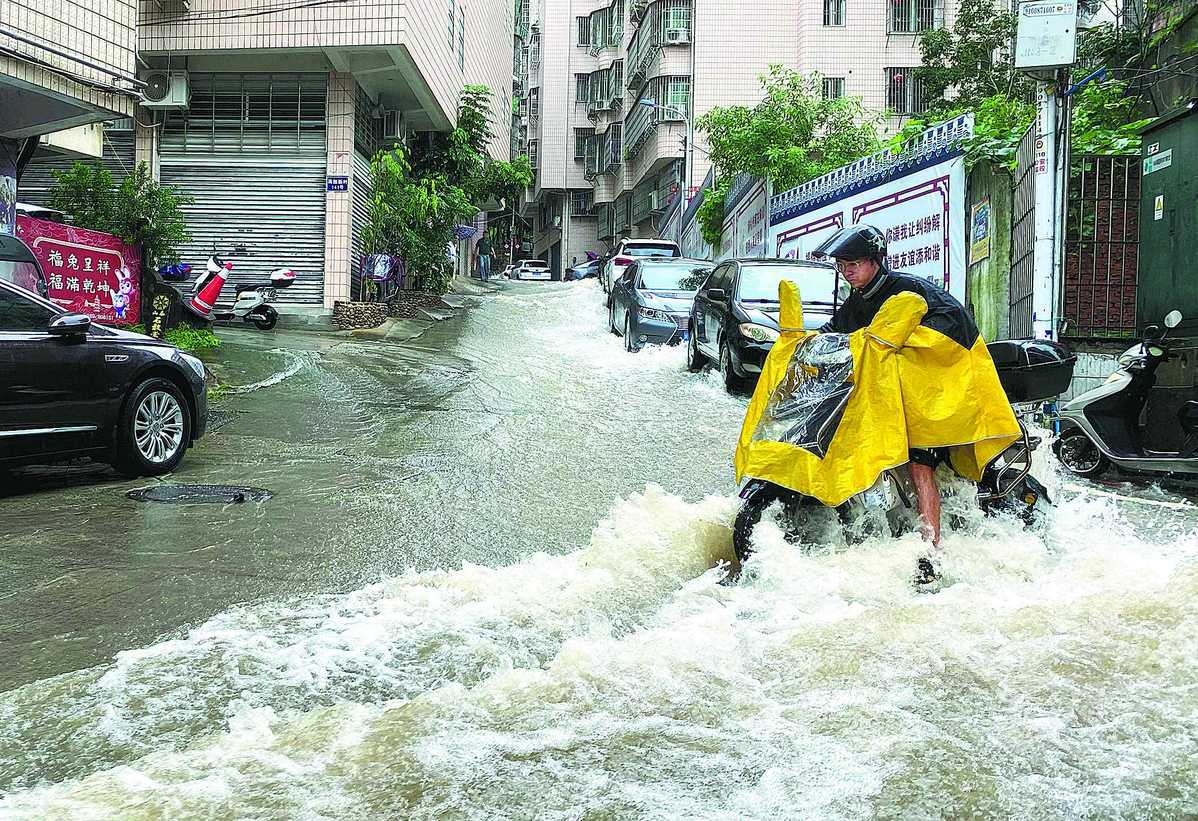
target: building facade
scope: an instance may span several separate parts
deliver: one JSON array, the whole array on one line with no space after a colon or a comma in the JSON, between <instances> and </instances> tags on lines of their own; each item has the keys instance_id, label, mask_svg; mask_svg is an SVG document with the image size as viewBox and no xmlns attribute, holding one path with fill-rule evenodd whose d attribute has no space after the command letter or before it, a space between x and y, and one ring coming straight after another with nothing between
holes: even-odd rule
<instances>
[{"instance_id":1,"label":"building facade","mask_svg":"<svg viewBox=\"0 0 1198 821\"><path fill-rule=\"evenodd\" d=\"M254 0L137 0L127 0L128 46L122 65L132 76L136 55L145 94L135 111L131 100L99 110L92 119L110 119L103 161L119 171L132 161L145 161L160 181L176 187L193 201L184 208L193 240L181 250L184 259L199 264L215 249L233 252L237 271L250 279L282 265L297 271L296 285L279 295L290 312L324 313L337 301L359 297L358 257L370 197L369 162L376 150L453 128L460 92L465 84L484 84L493 90L494 157L510 156L513 19L512 0L350 0L334 3L259 3ZM66 160L44 153L34 161L24 195L35 201L49 186L49 171ZM63 5L106 8L126 5L126 0L56 0ZM0 134L9 115L7 106L0 106Z\"/></svg>"},{"instance_id":2,"label":"building facade","mask_svg":"<svg viewBox=\"0 0 1198 821\"><path fill-rule=\"evenodd\" d=\"M952 24L953 0L766 0L753 4L718 0L523 0L518 12L529 16L525 64L518 62L518 107L527 113L526 145L538 177L528 194L525 213L535 230L537 255L569 262L591 250L603 252L624 236L655 236L662 214L686 191L694 194L710 168L706 143L691 125L715 106L756 104L761 98L760 76L774 63L822 76L826 96L859 96L868 109L888 112L887 128L894 129L926 107L912 73L919 64L918 33Z\"/></svg>"}]
</instances>

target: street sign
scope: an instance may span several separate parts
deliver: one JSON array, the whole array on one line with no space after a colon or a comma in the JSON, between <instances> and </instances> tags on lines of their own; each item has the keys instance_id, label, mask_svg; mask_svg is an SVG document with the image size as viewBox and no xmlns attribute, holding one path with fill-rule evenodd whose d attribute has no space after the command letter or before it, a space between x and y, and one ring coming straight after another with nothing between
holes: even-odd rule
<instances>
[{"instance_id":1,"label":"street sign","mask_svg":"<svg viewBox=\"0 0 1198 821\"><path fill-rule=\"evenodd\" d=\"M1146 157L1143 161L1143 176L1147 176L1157 171L1170 167L1172 163L1173 151L1171 149Z\"/></svg>"},{"instance_id":2,"label":"street sign","mask_svg":"<svg viewBox=\"0 0 1198 821\"><path fill-rule=\"evenodd\" d=\"M1055 68L1072 65L1076 62L1077 5L1071 0L1064 2L1057 0L1026 0L1019 5L1015 64L1017 69Z\"/></svg>"},{"instance_id":3,"label":"street sign","mask_svg":"<svg viewBox=\"0 0 1198 821\"><path fill-rule=\"evenodd\" d=\"M348 191L348 176L328 176L326 179L326 190L329 192L341 192Z\"/></svg>"}]
</instances>

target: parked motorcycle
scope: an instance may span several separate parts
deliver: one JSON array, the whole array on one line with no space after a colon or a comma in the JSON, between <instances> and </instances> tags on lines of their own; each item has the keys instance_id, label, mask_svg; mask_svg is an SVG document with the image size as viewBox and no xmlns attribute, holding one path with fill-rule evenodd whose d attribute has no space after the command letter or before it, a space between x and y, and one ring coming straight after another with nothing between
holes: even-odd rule
<instances>
[{"instance_id":1,"label":"parked motorcycle","mask_svg":"<svg viewBox=\"0 0 1198 821\"><path fill-rule=\"evenodd\" d=\"M1180 312L1172 311L1164 319L1165 331L1154 325L1145 330L1145 339L1119 357L1119 367L1104 384L1075 398L1060 413L1061 434L1054 444L1054 451L1065 467L1078 476L1095 479L1113 465L1126 471L1162 475L1198 475L1198 402L1188 401L1181 406L1176 418L1184 438L1179 451L1153 451L1144 446L1144 415L1160 364L1172 358L1167 342L1168 332L1178 326L1183 318Z\"/></svg>"},{"instance_id":2,"label":"parked motorcycle","mask_svg":"<svg viewBox=\"0 0 1198 821\"><path fill-rule=\"evenodd\" d=\"M236 299L231 309L216 308L216 303L225 282L232 273L233 265L223 260L214 252L207 262L205 271L197 278L192 288L191 310L208 319L223 321L239 319L254 324L259 330L271 330L278 322L278 312L269 304L277 298L277 291L291 286L297 277L291 269L281 268L273 270L269 275L269 281L250 284L234 284Z\"/></svg>"},{"instance_id":3,"label":"parked motorcycle","mask_svg":"<svg viewBox=\"0 0 1198 821\"><path fill-rule=\"evenodd\" d=\"M790 404L786 441L808 449L818 448L837 426L852 385L853 371L847 335L823 333L820 344L803 347L793 370L797 377ZM1069 387L1075 360L1064 347L1050 341L1001 341L988 346L1008 400L1017 412L1053 398ZM873 486L833 510L840 526L850 538L861 538L870 533L887 532L896 536L918 526L914 487L906 465L882 472ZM1010 509L1031 523L1050 501L1046 488L1030 474L1033 452L1040 441L1030 436L1021 421L1021 437L988 465L976 489L978 505L987 513ZM766 510L776 503L781 504L781 520L789 541L803 541L829 509L816 499L767 481L750 478L739 493L743 502L734 522L733 537L736 556L742 564L752 553L752 533Z\"/></svg>"}]
</instances>

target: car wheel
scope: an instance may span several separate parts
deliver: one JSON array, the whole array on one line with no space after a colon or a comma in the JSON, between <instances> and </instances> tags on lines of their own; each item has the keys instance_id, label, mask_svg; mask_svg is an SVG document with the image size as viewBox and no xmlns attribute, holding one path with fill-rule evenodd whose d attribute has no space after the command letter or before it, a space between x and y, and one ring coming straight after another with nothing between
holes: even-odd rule
<instances>
[{"instance_id":1,"label":"car wheel","mask_svg":"<svg viewBox=\"0 0 1198 821\"><path fill-rule=\"evenodd\" d=\"M730 393L742 393L746 387L746 380L736 374L733 364L729 346L726 340L721 340L719 350L719 367L726 389Z\"/></svg>"},{"instance_id":2,"label":"car wheel","mask_svg":"<svg viewBox=\"0 0 1198 821\"><path fill-rule=\"evenodd\" d=\"M626 316L624 327L624 346L626 351L630 353L635 353L639 351L638 347L633 336L630 316Z\"/></svg>"},{"instance_id":3,"label":"car wheel","mask_svg":"<svg viewBox=\"0 0 1198 821\"><path fill-rule=\"evenodd\" d=\"M701 371L707 364L707 358L698 350L697 343L697 339L693 323L689 323L688 328L687 355L687 367L690 372L695 373Z\"/></svg>"},{"instance_id":4,"label":"car wheel","mask_svg":"<svg viewBox=\"0 0 1198 821\"><path fill-rule=\"evenodd\" d=\"M139 384L133 391L123 411L118 425L114 463L119 471L129 476L158 475L172 472L181 461L191 440L192 424L189 407L178 387L170 381L162 378L151 378Z\"/></svg>"},{"instance_id":5,"label":"car wheel","mask_svg":"<svg viewBox=\"0 0 1198 821\"><path fill-rule=\"evenodd\" d=\"M1062 435L1053 445L1054 452L1068 470L1078 476L1089 479L1096 478L1106 471L1109 466L1108 460L1086 434L1079 430L1073 430Z\"/></svg>"}]
</instances>

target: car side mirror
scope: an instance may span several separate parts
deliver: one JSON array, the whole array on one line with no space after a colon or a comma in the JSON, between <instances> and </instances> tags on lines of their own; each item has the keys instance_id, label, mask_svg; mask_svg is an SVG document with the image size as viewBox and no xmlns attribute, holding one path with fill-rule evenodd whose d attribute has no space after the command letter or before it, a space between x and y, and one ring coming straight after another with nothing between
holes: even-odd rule
<instances>
[{"instance_id":1,"label":"car side mirror","mask_svg":"<svg viewBox=\"0 0 1198 821\"><path fill-rule=\"evenodd\" d=\"M67 313L56 316L49 321L47 329L51 335L60 336L68 336L86 334L92 321L88 316L78 313Z\"/></svg>"},{"instance_id":2,"label":"car side mirror","mask_svg":"<svg viewBox=\"0 0 1198 821\"><path fill-rule=\"evenodd\" d=\"M725 289L719 288L714 288L707 291L707 298L713 301L726 301L727 298Z\"/></svg>"},{"instance_id":3,"label":"car side mirror","mask_svg":"<svg viewBox=\"0 0 1198 821\"><path fill-rule=\"evenodd\" d=\"M1165 315L1164 322L1166 328L1171 329L1178 327L1182 321L1183 317L1180 311L1174 310Z\"/></svg>"}]
</instances>

